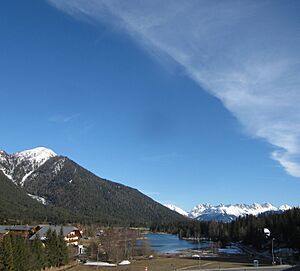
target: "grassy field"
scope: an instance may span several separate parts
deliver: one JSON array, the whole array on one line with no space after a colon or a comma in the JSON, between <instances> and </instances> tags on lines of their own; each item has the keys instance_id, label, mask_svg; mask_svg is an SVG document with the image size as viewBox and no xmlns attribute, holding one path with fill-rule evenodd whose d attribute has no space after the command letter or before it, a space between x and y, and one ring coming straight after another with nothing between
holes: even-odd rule
<instances>
[{"instance_id":1,"label":"grassy field","mask_svg":"<svg viewBox=\"0 0 300 271\"><path fill-rule=\"evenodd\" d=\"M68 270L73 271L84 271L101 270L106 271L110 270L115 271L144 271L146 266L148 269L148 271L171 271L183 269L188 270L193 267L201 267L201 269L218 268L242 267L251 266L250 260L245 258L238 258L224 259L220 258L211 260L205 260L197 261L199 260L190 259L175 257L170 258L166 257L159 257L154 259L148 260L143 260L133 261L131 265L126 266L112 267L98 267L86 266L80 265Z\"/></svg>"}]
</instances>

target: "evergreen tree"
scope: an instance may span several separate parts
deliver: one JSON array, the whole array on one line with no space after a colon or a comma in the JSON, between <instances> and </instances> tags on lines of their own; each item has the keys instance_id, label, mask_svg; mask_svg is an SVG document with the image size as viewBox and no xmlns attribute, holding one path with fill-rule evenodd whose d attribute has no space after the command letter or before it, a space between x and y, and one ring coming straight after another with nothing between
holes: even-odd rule
<instances>
[{"instance_id":1,"label":"evergreen tree","mask_svg":"<svg viewBox=\"0 0 300 271\"><path fill-rule=\"evenodd\" d=\"M3 241L2 251L3 255L2 258L2 262L5 271L17 271L17 269L15 267L14 260L14 256L12 244L11 236L9 235L5 237Z\"/></svg>"},{"instance_id":2,"label":"evergreen tree","mask_svg":"<svg viewBox=\"0 0 300 271\"><path fill-rule=\"evenodd\" d=\"M14 265L17 271L25 271L30 270L29 261L30 255L28 241L22 237L20 236L12 236L11 238L11 242L13 251Z\"/></svg>"},{"instance_id":3,"label":"evergreen tree","mask_svg":"<svg viewBox=\"0 0 300 271\"><path fill-rule=\"evenodd\" d=\"M63 227L61 227L60 232L60 234L58 236L58 249L57 247L58 253L58 262L59 266L64 265L68 263L68 250L67 245L64 239L63 231Z\"/></svg>"},{"instance_id":4,"label":"evergreen tree","mask_svg":"<svg viewBox=\"0 0 300 271\"><path fill-rule=\"evenodd\" d=\"M53 231L50 229L49 229L46 234L45 248L46 260L46 266L49 267L54 267L58 265L57 246L57 235L55 230Z\"/></svg>"},{"instance_id":5,"label":"evergreen tree","mask_svg":"<svg viewBox=\"0 0 300 271\"><path fill-rule=\"evenodd\" d=\"M31 255L32 255L30 264L33 271L34 270L40 270L46 267L46 262L45 249L44 245L40 239L38 235L36 238L37 239L32 240L30 245Z\"/></svg>"},{"instance_id":6,"label":"evergreen tree","mask_svg":"<svg viewBox=\"0 0 300 271\"><path fill-rule=\"evenodd\" d=\"M0 271L3 271L4 270L3 259L3 255L4 251L3 244L2 240L0 240Z\"/></svg>"},{"instance_id":7,"label":"evergreen tree","mask_svg":"<svg viewBox=\"0 0 300 271\"><path fill-rule=\"evenodd\" d=\"M46 234L46 238L45 245L38 236L35 240L30 241L20 236L7 235L0 243L0 271L39 271L47 267L56 267L61 266L67 264L68 260L68 250L62 231L58 236L55 230L53 231L49 230Z\"/></svg>"}]
</instances>

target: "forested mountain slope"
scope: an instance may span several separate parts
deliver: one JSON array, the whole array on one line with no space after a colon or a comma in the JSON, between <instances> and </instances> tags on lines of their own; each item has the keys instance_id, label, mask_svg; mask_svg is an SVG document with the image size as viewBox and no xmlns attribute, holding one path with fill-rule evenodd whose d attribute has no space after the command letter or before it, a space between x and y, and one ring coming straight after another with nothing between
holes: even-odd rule
<instances>
[{"instance_id":1,"label":"forested mountain slope","mask_svg":"<svg viewBox=\"0 0 300 271\"><path fill-rule=\"evenodd\" d=\"M95 175L66 157L57 155L51 150L44 148L37 148L13 154L8 154L2 150L0 153L0 169L4 190L2 189L1 201L3 202L2 208L3 216L12 217L16 217L19 213L26 214L30 217L49 218L56 221L55 217L59 215L58 219L77 221L83 223L96 223L126 225L148 225L154 222L165 222L185 220L188 219L169 209L133 188L101 178ZM30 198L27 194L29 194L36 199ZM39 200L43 205L35 200Z\"/></svg>"}]
</instances>

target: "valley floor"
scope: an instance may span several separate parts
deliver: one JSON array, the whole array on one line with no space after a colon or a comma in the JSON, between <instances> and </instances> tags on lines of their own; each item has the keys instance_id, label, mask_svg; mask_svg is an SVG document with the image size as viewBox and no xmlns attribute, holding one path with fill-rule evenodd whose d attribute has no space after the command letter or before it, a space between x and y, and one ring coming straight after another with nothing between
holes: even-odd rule
<instances>
[{"instance_id":1,"label":"valley floor","mask_svg":"<svg viewBox=\"0 0 300 271\"><path fill-rule=\"evenodd\" d=\"M150 259L133 261L131 265L115 267L96 267L80 265L74 267L68 270L73 271L85 271L100 270L107 271L105 270L120 271L142 271L146 270L146 266L148 271L155 271L194 270L214 269L218 270L228 268L240 268L243 270L248 267L252 267L250 260L244 257L222 258L218 258L207 260L199 260L183 258L176 256L172 256L170 257L158 257L154 259L148 260Z\"/></svg>"}]
</instances>

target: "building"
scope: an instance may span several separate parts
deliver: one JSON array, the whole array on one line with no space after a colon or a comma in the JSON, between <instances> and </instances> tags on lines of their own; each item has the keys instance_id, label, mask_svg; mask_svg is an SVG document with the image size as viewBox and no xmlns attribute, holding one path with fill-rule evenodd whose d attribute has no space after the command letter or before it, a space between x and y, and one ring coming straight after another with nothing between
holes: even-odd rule
<instances>
[{"instance_id":1,"label":"building","mask_svg":"<svg viewBox=\"0 0 300 271\"><path fill-rule=\"evenodd\" d=\"M24 238L28 238L31 236L39 229L38 226L19 225L3 225L1 226L0 227L0 238L7 234L20 236Z\"/></svg>"},{"instance_id":2,"label":"building","mask_svg":"<svg viewBox=\"0 0 300 271\"><path fill-rule=\"evenodd\" d=\"M82 237L82 233L78 228L71 226L64 226L44 225L39 225L39 230L35 232L35 234L30 237L29 240L33 240L36 238L40 238L41 240L45 240L48 231L51 230L51 231L55 230L58 236L60 233L62 228L64 239L66 241L67 245L71 245L78 246L79 242Z\"/></svg>"},{"instance_id":3,"label":"building","mask_svg":"<svg viewBox=\"0 0 300 271\"><path fill-rule=\"evenodd\" d=\"M57 235L59 235L62 228L63 232L64 240L66 241L67 245L73 245L78 246L79 242L79 241L82 237L82 233L78 228L71 226L65 226L43 225L32 226L26 225L0 225L0 240L2 240L3 239L5 235L17 235L30 240L34 240L34 239L39 237L41 240L45 240L47 232L49 229L53 231L54 230L56 231Z\"/></svg>"}]
</instances>

